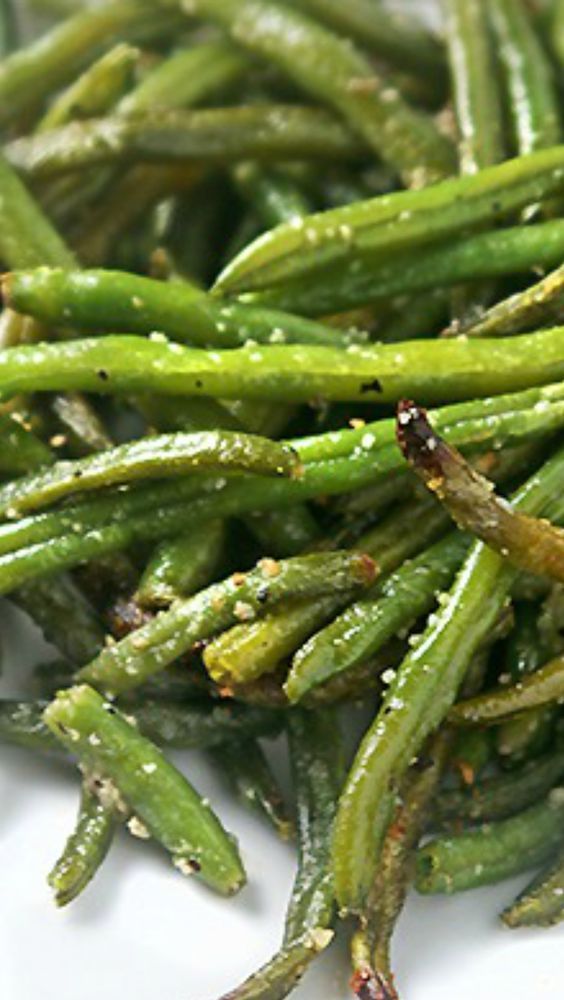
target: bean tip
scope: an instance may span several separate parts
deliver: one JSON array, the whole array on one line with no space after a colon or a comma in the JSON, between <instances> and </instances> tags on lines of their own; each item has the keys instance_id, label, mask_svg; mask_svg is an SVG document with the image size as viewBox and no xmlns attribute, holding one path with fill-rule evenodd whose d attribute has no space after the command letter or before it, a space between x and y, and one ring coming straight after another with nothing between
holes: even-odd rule
<instances>
[{"instance_id":1,"label":"bean tip","mask_svg":"<svg viewBox=\"0 0 564 1000\"><path fill-rule=\"evenodd\" d=\"M356 971L353 975L350 984L353 993L361 1000L399 1000L398 994L391 980L378 971L367 966Z\"/></svg>"}]
</instances>

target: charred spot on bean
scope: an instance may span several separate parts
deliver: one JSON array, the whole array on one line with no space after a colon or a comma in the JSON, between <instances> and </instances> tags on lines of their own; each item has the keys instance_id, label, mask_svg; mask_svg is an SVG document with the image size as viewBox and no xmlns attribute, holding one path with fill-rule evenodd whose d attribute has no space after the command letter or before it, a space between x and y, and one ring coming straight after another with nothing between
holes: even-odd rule
<instances>
[{"instance_id":1,"label":"charred spot on bean","mask_svg":"<svg viewBox=\"0 0 564 1000\"><path fill-rule=\"evenodd\" d=\"M97 376L101 381L105 381L104 382L109 380L109 373L104 369L99 369L96 373Z\"/></svg>"},{"instance_id":2,"label":"charred spot on bean","mask_svg":"<svg viewBox=\"0 0 564 1000\"><path fill-rule=\"evenodd\" d=\"M419 467L423 467L430 472L441 473L441 464L437 460L436 452L442 443L440 439L435 433L429 422L426 410L418 406L412 400L402 400L398 403L396 423L396 438L405 458L412 464Z\"/></svg>"},{"instance_id":3,"label":"charred spot on bean","mask_svg":"<svg viewBox=\"0 0 564 1000\"><path fill-rule=\"evenodd\" d=\"M360 392L364 394L369 392L382 393L383 389L381 382L378 378L374 378L374 379L370 381L365 383L361 383L360 388Z\"/></svg>"},{"instance_id":4,"label":"charred spot on bean","mask_svg":"<svg viewBox=\"0 0 564 1000\"><path fill-rule=\"evenodd\" d=\"M265 604L268 600L270 595L270 591L268 586L263 586L258 589L256 596L257 600L260 604Z\"/></svg>"},{"instance_id":5,"label":"charred spot on bean","mask_svg":"<svg viewBox=\"0 0 564 1000\"><path fill-rule=\"evenodd\" d=\"M203 383L201 379L196 379L195 382L195 387L198 389L202 389L203 387Z\"/></svg>"},{"instance_id":6,"label":"charred spot on bean","mask_svg":"<svg viewBox=\"0 0 564 1000\"><path fill-rule=\"evenodd\" d=\"M192 871L196 874L200 872L202 867L199 861L194 858L189 858L188 864Z\"/></svg>"}]
</instances>

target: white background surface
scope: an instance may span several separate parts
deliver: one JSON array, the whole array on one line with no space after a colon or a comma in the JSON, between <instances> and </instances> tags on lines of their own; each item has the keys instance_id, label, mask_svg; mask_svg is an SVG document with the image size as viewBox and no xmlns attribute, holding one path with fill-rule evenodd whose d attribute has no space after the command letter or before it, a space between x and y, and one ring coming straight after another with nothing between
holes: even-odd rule
<instances>
[{"instance_id":1,"label":"white background surface","mask_svg":"<svg viewBox=\"0 0 564 1000\"><path fill-rule=\"evenodd\" d=\"M220 900L194 881L183 878L156 847L121 833L97 878L82 897L63 912L54 908L44 879L74 822L79 786L74 769L52 759L40 759L25 750L2 747L0 761L0 942L0 1000L215 1000L266 960L278 946L285 906L294 871L293 849L277 841L269 828L230 799L200 753L177 754L174 759L219 810L226 825L238 835L249 874L249 885L235 900ZM449 899L412 897L399 926L395 949L395 965L403 1000L545 1000L564 997L563 927L545 931L506 931L495 922L498 911L517 893L525 878ZM0 627L6 664L0 695L20 694L29 665L36 662L45 648L13 608L0 603ZM347 943L341 940L328 952L294 995L297 1000L347 1000Z\"/></svg>"},{"instance_id":2,"label":"white background surface","mask_svg":"<svg viewBox=\"0 0 564 1000\"><path fill-rule=\"evenodd\" d=\"M293 849L278 842L265 824L239 808L226 794L200 754L182 754L175 757L195 784L217 806L226 825L239 836L251 884L234 900L223 902L192 881L183 880L156 848L121 834L93 886L65 912L54 909L45 878L74 821L78 794L78 779L72 769L51 760L41 760L23 750L2 748L0 760L0 1000L215 1000L268 958L278 945L286 900L294 873ZM449 899L414 897L409 903L396 935L395 965L403 1000L550 1000L564 997L563 928L534 932L503 931L495 917L526 880L522 878L493 889L477 891ZM6 653L6 668L0 694L18 696L29 663L37 662L42 646L7 605L0 605L0 634ZM347 1000L347 943L341 940L321 960L294 995L297 1000ZM402 0L401 6L411 11L425 7L425 0Z\"/></svg>"}]
</instances>

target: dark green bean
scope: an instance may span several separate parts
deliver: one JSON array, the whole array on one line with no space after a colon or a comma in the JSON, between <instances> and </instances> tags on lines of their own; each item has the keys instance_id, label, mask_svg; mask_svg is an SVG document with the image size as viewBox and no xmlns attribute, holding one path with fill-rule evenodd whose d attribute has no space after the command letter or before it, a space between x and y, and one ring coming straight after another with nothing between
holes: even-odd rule
<instances>
[{"instance_id":1,"label":"dark green bean","mask_svg":"<svg viewBox=\"0 0 564 1000\"><path fill-rule=\"evenodd\" d=\"M500 820L520 812L544 797L564 774L564 752L560 747L528 762L515 771L483 779L465 790L453 789L444 790L438 797L432 823L456 825L460 822L468 823Z\"/></svg>"},{"instance_id":2,"label":"dark green bean","mask_svg":"<svg viewBox=\"0 0 564 1000\"><path fill-rule=\"evenodd\" d=\"M470 336L504 336L559 322L564 315L564 265L547 275L538 282L494 305L476 320L461 327L457 325L452 328L453 333L463 332Z\"/></svg>"},{"instance_id":3,"label":"dark green bean","mask_svg":"<svg viewBox=\"0 0 564 1000\"><path fill-rule=\"evenodd\" d=\"M210 521L181 536L164 551L158 549L146 566L136 592L136 598L142 606L167 606L176 598L193 594L211 582L218 566L225 539L225 527L222 521Z\"/></svg>"},{"instance_id":4,"label":"dark green bean","mask_svg":"<svg viewBox=\"0 0 564 1000\"><path fill-rule=\"evenodd\" d=\"M278 784L260 744L255 740L245 740L225 745L211 752L211 758L239 799L254 811L266 818L283 840L289 840L294 836L293 824L289 817L288 811Z\"/></svg>"},{"instance_id":5,"label":"dark green bean","mask_svg":"<svg viewBox=\"0 0 564 1000\"><path fill-rule=\"evenodd\" d=\"M100 619L94 608L70 577L61 574L54 578L43 580L36 580L20 588L11 595L11 600L28 614L41 630L46 640L56 647L69 661L77 666L90 662L104 647L106 635Z\"/></svg>"},{"instance_id":6,"label":"dark green bean","mask_svg":"<svg viewBox=\"0 0 564 1000\"><path fill-rule=\"evenodd\" d=\"M548 860L563 841L562 823L564 808L561 789L554 789L545 801L511 818L483 826L457 836L440 838L427 844L418 851L416 870L416 888L423 893L452 893L494 883L526 870Z\"/></svg>"},{"instance_id":7,"label":"dark green bean","mask_svg":"<svg viewBox=\"0 0 564 1000\"><path fill-rule=\"evenodd\" d=\"M53 453L33 432L30 427L26 425L25 419L20 417L17 413L7 414L0 413L0 474L10 474L14 476L25 473L42 465L47 466L54 461Z\"/></svg>"},{"instance_id":8,"label":"dark green bean","mask_svg":"<svg viewBox=\"0 0 564 1000\"><path fill-rule=\"evenodd\" d=\"M216 816L187 781L150 741L146 739L91 688L83 685L60 692L45 710L44 720L64 746L79 757L83 765L92 775L92 784L99 797L103 793L117 799L123 798L140 822L171 854L173 862L183 874L196 874L222 894L233 894L244 884L245 876L235 843L226 833Z\"/></svg>"},{"instance_id":9,"label":"dark green bean","mask_svg":"<svg viewBox=\"0 0 564 1000\"><path fill-rule=\"evenodd\" d=\"M93 878L103 862L112 842L115 825L114 813L99 801L93 793L84 785L82 792L79 811L74 831L69 838L61 855L48 877L48 882L53 890L56 905L61 907L69 904L82 892Z\"/></svg>"}]
</instances>

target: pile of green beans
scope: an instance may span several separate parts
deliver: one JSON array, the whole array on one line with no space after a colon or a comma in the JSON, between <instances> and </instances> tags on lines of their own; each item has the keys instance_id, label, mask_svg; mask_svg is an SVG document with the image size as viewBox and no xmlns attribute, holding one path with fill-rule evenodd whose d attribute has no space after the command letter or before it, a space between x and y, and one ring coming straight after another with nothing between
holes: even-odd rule
<instances>
[{"instance_id":1,"label":"pile of green beans","mask_svg":"<svg viewBox=\"0 0 564 1000\"><path fill-rule=\"evenodd\" d=\"M168 753L203 750L230 792L277 836L297 844L297 871L278 952L221 1000L284 1000L349 920L351 989L360 1000L398 1000L390 944L407 892L454 893L532 870L532 880L500 916L508 928L564 922L564 599L564 124L561 101L564 61L564 2L517 0L441 0L442 31L391 12L380 0L108 0L96 5L34 0L45 34L27 38L8 2L0 6L0 594L29 618L58 652L0 700L0 742L77 772L77 820L47 877L56 906L78 906L123 826L138 840L155 839L181 875L196 877L221 896L245 891L245 853L221 820L221 801L205 800ZM290 781L282 789L269 740L289 761ZM351 724L351 702L363 705L364 733Z\"/></svg>"}]
</instances>

